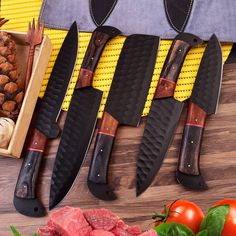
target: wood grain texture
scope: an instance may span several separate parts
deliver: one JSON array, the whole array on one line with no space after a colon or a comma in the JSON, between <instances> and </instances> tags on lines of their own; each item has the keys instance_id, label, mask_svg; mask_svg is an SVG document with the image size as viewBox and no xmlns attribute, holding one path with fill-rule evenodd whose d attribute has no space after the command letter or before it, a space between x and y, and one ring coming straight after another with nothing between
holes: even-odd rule
<instances>
[{"instance_id":1,"label":"wood grain texture","mask_svg":"<svg viewBox=\"0 0 236 236\"><path fill-rule=\"evenodd\" d=\"M72 189L60 206L70 205L84 209L96 207L104 207L108 208L116 213L131 225L138 224L144 229L149 227L150 219L154 211L159 211L162 207L162 202L168 202L180 198L189 199L199 204L205 210L217 201L224 198L236 198L236 127L236 64L225 66L221 97L218 112L217 114L208 118L206 124L203 140L201 154L201 169L204 176L210 189L207 191L198 193L189 191L178 185L175 179L175 171L177 164L178 152L182 135L183 127L186 117L186 108L182 115L180 124L177 129L174 139L159 174L155 179L151 187L143 194L138 198L135 197L135 180L136 162L141 136L143 132L145 119L143 119L139 128L127 127L120 127L117 134L116 142L114 146L111 164L109 170L109 182L116 186L116 193L120 199L113 202L105 202L95 199L89 191L86 184L87 180L88 167L90 162L94 144L93 140L88 156ZM24 236L31 236L36 229L46 223L48 217L35 219L26 217L17 213L12 203L14 189L22 160L1 157L0 162L0 234L6 236L11 235L9 228L9 224L14 224ZM49 193L51 172L59 140L57 139L48 143L40 175L38 190L38 194L46 206L48 206ZM62 127L65 114L61 118L60 123Z\"/></svg>"}]
</instances>

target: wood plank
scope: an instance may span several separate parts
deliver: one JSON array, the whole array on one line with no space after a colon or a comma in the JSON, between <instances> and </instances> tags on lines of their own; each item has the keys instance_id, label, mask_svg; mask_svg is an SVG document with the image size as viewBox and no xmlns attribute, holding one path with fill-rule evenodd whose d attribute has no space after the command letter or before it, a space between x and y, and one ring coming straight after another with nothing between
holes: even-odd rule
<instances>
[{"instance_id":1,"label":"wood plank","mask_svg":"<svg viewBox=\"0 0 236 236\"><path fill-rule=\"evenodd\" d=\"M236 173L235 169L236 163L236 88L236 64L225 66L222 88L218 113L207 120L207 126L205 130L202 148L201 163L201 170L210 188L207 192L191 192L178 185L175 179L175 172L179 148L183 126L186 114L186 107L183 113L173 141L163 165L158 175L149 189L137 199L135 196L135 180L136 162L139 146L145 123L145 119L143 119L139 128L125 127L121 127L118 132L118 136L114 148L109 173L109 180L116 188L116 192L119 198L116 202L104 202L94 198L90 193L86 185L86 181L89 165L94 144L93 140L89 153L77 179L72 189L60 206L70 205L84 209L100 207L105 207L115 212L128 223L141 225L144 230L149 227L150 219L154 211L160 211L162 207L162 203L172 201L178 198L182 198L191 200L199 204L205 210L217 201L224 198L236 198ZM0 228L0 234L6 236L11 235L9 228L11 224L15 225L24 236L30 235L37 230L38 227L43 225L47 222L47 217L35 219L23 216L17 213L12 203L13 195L17 176L19 172L22 160L17 160L2 157L0 160ZM58 139L48 143L48 144L41 171L38 187L38 194L47 208L49 192L51 172L59 140ZM61 127L63 126L65 115L64 113L60 120Z\"/></svg>"}]
</instances>

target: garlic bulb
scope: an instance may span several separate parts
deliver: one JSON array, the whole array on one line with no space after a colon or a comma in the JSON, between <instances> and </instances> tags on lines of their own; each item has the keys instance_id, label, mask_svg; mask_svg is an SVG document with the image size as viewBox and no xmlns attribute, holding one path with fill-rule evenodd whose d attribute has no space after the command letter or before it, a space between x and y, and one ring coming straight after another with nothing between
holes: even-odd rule
<instances>
[{"instance_id":1,"label":"garlic bulb","mask_svg":"<svg viewBox=\"0 0 236 236\"><path fill-rule=\"evenodd\" d=\"M7 148L7 147L9 143L14 130L15 124L15 123L12 119L3 117L0 117L0 148Z\"/></svg>"}]
</instances>

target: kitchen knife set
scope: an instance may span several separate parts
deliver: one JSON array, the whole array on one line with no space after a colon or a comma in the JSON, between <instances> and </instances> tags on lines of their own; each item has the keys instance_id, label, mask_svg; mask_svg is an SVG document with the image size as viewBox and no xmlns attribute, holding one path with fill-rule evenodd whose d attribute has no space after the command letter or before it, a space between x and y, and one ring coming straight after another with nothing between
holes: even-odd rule
<instances>
[{"instance_id":1,"label":"kitchen knife set","mask_svg":"<svg viewBox=\"0 0 236 236\"><path fill-rule=\"evenodd\" d=\"M155 36L135 34L127 37L120 55L98 132L88 176L88 187L92 194L101 200L115 200L116 196L108 182L108 169L112 148L119 125L138 126L151 82L156 60L159 43L159 37ZM71 188L85 159L92 138L103 93L103 92L92 87L93 76L100 57L108 41L122 33L112 26L99 26L93 33L83 60L66 119L54 165L51 182L49 209L53 208L64 198ZM15 208L24 215L39 217L45 215L45 209L37 198L35 191L40 164L47 140L58 137L60 131L56 122L71 78L76 60L78 48L78 32L76 23L74 21L64 41L57 58L44 96L37 112L33 130L16 186L14 198ZM203 41L189 33L181 33L175 38L165 61L155 93L146 125L140 149L137 166L137 195L141 194L151 183L160 168L184 107L184 103L178 101L173 97L176 83L184 60L189 50ZM199 169L199 157L201 141L207 115L215 113L219 95L222 76L222 57L220 45L214 34L209 41L200 66L189 105L188 114L183 136L177 173L177 180L186 187L202 190L207 188Z\"/></svg>"}]
</instances>

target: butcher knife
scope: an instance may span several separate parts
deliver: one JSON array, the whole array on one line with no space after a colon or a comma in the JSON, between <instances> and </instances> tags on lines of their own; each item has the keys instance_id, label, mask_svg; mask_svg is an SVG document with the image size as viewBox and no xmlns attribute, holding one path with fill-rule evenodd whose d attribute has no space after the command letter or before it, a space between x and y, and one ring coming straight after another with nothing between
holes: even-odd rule
<instances>
[{"instance_id":1,"label":"butcher knife","mask_svg":"<svg viewBox=\"0 0 236 236\"><path fill-rule=\"evenodd\" d=\"M87 153L96 123L99 109L102 98L103 92L97 89L92 87L93 76L100 57L107 42L121 33L118 29L110 26L101 26L96 28L92 35L84 58L81 67L75 88L68 111L61 139L57 153L52 175L51 183L50 196L49 209L54 208L66 195L68 193L74 182Z\"/></svg>"},{"instance_id":2,"label":"butcher knife","mask_svg":"<svg viewBox=\"0 0 236 236\"><path fill-rule=\"evenodd\" d=\"M201 173L199 165L201 145L206 119L208 115L216 114L222 79L222 70L223 64L221 47L217 38L214 34L210 39L206 48L202 59L200 65L190 100L188 109L188 113L183 135L179 158L178 168L176 175L178 181L187 188L195 190L205 190L208 188Z\"/></svg>"},{"instance_id":3,"label":"butcher knife","mask_svg":"<svg viewBox=\"0 0 236 236\"><path fill-rule=\"evenodd\" d=\"M42 157L45 149L47 140L52 139L57 137L59 133L59 128L57 124L57 121L66 92L75 66L78 49L78 31L76 22L74 22L66 36L59 52L52 71L49 80L44 96L37 111L35 122L34 130L32 131L30 141L27 147L27 151L20 172L16 186L14 196L14 205L17 211L24 215L35 217L40 217L45 215L45 209L37 198L36 193L36 185Z\"/></svg>"},{"instance_id":4,"label":"butcher knife","mask_svg":"<svg viewBox=\"0 0 236 236\"><path fill-rule=\"evenodd\" d=\"M88 178L88 187L92 194L98 198L104 200L112 200L116 199L116 196L108 183L108 167L114 141L118 126L119 125L123 125L138 126L141 118L142 113L150 85L156 61L157 52L159 44L159 37L143 35L130 35L126 40L119 58L117 66L104 111L101 123L96 140L94 151L90 167Z\"/></svg>"},{"instance_id":5,"label":"butcher knife","mask_svg":"<svg viewBox=\"0 0 236 236\"><path fill-rule=\"evenodd\" d=\"M161 166L170 143L179 120L184 104L183 102L178 101L173 97L177 80L184 60L190 49L203 41L194 35L187 33L179 33L174 40L169 51L164 64L156 90L151 106L149 114L146 123L143 137L141 142L137 166L137 187L136 185L137 196L144 192L148 187L158 172Z\"/></svg>"},{"instance_id":6,"label":"butcher knife","mask_svg":"<svg viewBox=\"0 0 236 236\"><path fill-rule=\"evenodd\" d=\"M90 9L90 13L93 20L96 25L96 26L100 26L104 24L112 12L115 7L118 0L91 0L89 1Z\"/></svg>"}]
</instances>

